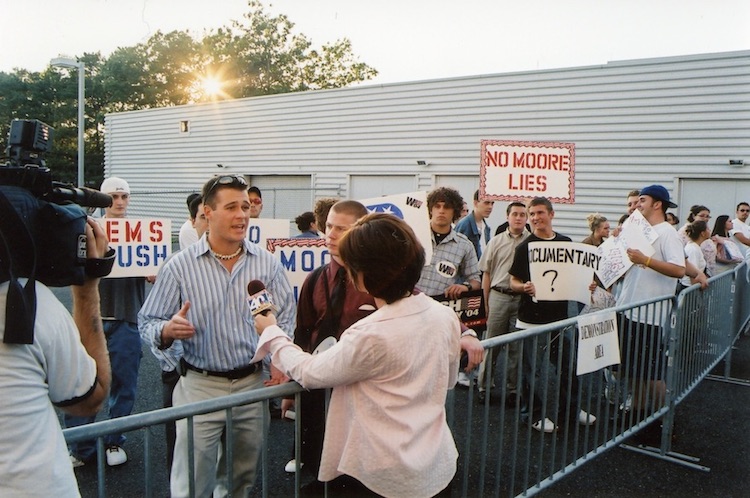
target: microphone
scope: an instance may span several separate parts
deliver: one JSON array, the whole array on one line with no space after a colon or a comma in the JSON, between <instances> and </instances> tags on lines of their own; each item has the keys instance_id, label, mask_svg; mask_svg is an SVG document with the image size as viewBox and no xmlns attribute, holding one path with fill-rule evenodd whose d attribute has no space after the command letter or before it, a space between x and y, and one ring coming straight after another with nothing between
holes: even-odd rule
<instances>
[{"instance_id":1,"label":"microphone","mask_svg":"<svg viewBox=\"0 0 750 498\"><path fill-rule=\"evenodd\" d=\"M249 296L247 299L253 317L259 314L265 315L269 312L277 312L277 307L273 304L270 293L266 289L265 285L260 280L253 280L248 284L247 288Z\"/></svg>"}]
</instances>

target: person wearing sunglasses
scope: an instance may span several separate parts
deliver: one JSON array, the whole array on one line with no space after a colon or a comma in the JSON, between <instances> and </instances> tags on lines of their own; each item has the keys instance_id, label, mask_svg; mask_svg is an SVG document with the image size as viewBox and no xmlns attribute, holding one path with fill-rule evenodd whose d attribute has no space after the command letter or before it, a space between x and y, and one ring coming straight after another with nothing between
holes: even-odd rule
<instances>
[{"instance_id":1,"label":"person wearing sunglasses","mask_svg":"<svg viewBox=\"0 0 750 498\"><path fill-rule=\"evenodd\" d=\"M250 186L247 191L248 198L250 205L250 218L254 219L259 218L263 208L262 194L259 188L255 186Z\"/></svg>"},{"instance_id":2,"label":"person wearing sunglasses","mask_svg":"<svg viewBox=\"0 0 750 498\"><path fill-rule=\"evenodd\" d=\"M204 185L202 193L208 228L206 236L168 260L160 270L159 277L138 316L140 334L144 342L163 350L182 345L181 376L173 392L173 405L178 406L263 387L262 363L250 364L258 345L258 336L247 299L247 284L255 279L264 282L278 309L278 319L286 330L293 330L296 319L294 296L283 267L271 253L246 240L251 204L248 199L248 184L242 176L228 175L213 178ZM226 491L233 496L246 496L255 482L258 459L265 435L263 424L263 404L256 403L234 408L232 412L233 489L225 489L225 483L216 477L219 442L228 422L224 410L195 417L193 425L195 496L209 496L216 490L221 494ZM190 471L188 426L184 419L178 421L173 462L170 479L171 497L188 496Z\"/></svg>"},{"instance_id":3,"label":"person wearing sunglasses","mask_svg":"<svg viewBox=\"0 0 750 498\"><path fill-rule=\"evenodd\" d=\"M731 240L741 249L743 258L747 258L750 247L750 226L747 225L748 216L750 215L750 205L746 202L739 202L736 208L736 213L737 217L732 221L733 229L729 232Z\"/></svg>"}]
</instances>

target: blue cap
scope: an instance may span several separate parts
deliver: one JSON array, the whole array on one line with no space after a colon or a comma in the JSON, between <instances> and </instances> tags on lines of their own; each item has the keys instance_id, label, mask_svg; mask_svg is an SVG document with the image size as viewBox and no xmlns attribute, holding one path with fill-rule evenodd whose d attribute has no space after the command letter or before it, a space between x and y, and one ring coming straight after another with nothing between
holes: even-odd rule
<instances>
[{"instance_id":1,"label":"blue cap","mask_svg":"<svg viewBox=\"0 0 750 498\"><path fill-rule=\"evenodd\" d=\"M647 195L651 197L655 200L657 200L667 204L669 208L677 208L677 205L673 202L670 199L669 193L666 188L660 185L651 185L644 188L640 190L640 195Z\"/></svg>"}]
</instances>

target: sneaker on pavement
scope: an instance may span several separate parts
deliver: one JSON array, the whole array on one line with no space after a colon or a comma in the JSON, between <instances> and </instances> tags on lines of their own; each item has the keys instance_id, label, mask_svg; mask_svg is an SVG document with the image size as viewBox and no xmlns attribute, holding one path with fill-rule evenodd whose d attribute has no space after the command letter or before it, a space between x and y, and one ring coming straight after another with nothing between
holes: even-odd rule
<instances>
[{"instance_id":1,"label":"sneaker on pavement","mask_svg":"<svg viewBox=\"0 0 750 498\"><path fill-rule=\"evenodd\" d=\"M76 468L81 467L85 465L85 462L74 455L70 453L69 457L73 468Z\"/></svg>"},{"instance_id":2,"label":"sneaker on pavement","mask_svg":"<svg viewBox=\"0 0 750 498\"><path fill-rule=\"evenodd\" d=\"M118 466L123 464L127 462L127 455L125 450L118 446L114 445L106 448L106 457L107 465L111 467Z\"/></svg>"},{"instance_id":3,"label":"sneaker on pavement","mask_svg":"<svg viewBox=\"0 0 750 498\"><path fill-rule=\"evenodd\" d=\"M296 460L292 458L285 466L284 470L288 473L295 473L296 471ZM300 464L300 469L304 466L304 462L303 462L301 463Z\"/></svg>"},{"instance_id":4,"label":"sneaker on pavement","mask_svg":"<svg viewBox=\"0 0 750 498\"><path fill-rule=\"evenodd\" d=\"M555 423L548 418L546 418L542 421L541 419L536 422L532 425L532 428L538 431L546 433L551 433L555 431L556 427Z\"/></svg>"},{"instance_id":5,"label":"sneaker on pavement","mask_svg":"<svg viewBox=\"0 0 750 498\"><path fill-rule=\"evenodd\" d=\"M457 383L462 386L467 388L471 386L471 381L469 377L466 373L462 372L460 372L458 376L458 380Z\"/></svg>"},{"instance_id":6,"label":"sneaker on pavement","mask_svg":"<svg viewBox=\"0 0 750 498\"><path fill-rule=\"evenodd\" d=\"M596 421L596 417L593 415L581 410L579 413L578 417L578 421L580 425L593 425Z\"/></svg>"}]
</instances>

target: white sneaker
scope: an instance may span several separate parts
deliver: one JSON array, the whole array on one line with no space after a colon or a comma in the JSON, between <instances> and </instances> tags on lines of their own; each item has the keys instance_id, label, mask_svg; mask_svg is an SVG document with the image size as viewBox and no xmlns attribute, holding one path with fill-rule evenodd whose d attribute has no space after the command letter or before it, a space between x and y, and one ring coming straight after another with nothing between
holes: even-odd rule
<instances>
[{"instance_id":1,"label":"white sneaker","mask_svg":"<svg viewBox=\"0 0 750 498\"><path fill-rule=\"evenodd\" d=\"M596 422L596 417L593 415L581 410L579 413L578 417L578 421L580 425L592 425Z\"/></svg>"},{"instance_id":2,"label":"white sneaker","mask_svg":"<svg viewBox=\"0 0 750 498\"><path fill-rule=\"evenodd\" d=\"M471 386L471 382L469 377L466 373L462 372L460 372L458 376L458 378L457 383L462 386L467 387L467 388Z\"/></svg>"},{"instance_id":3,"label":"white sneaker","mask_svg":"<svg viewBox=\"0 0 750 498\"><path fill-rule=\"evenodd\" d=\"M296 471L296 460L292 458L285 466L284 470L288 473L295 473ZM300 463L300 469L304 466L304 462Z\"/></svg>"},{"instance_id":4,"label":"white sneaker","mask_svg":"<svg viewBox=\"0 0 750 498\"><path fill-rule=\"evenodd\" d=\"M538 431L546 433L551 433L555 431L556 427L555 423L548 418L545 418L544 421L539 420L532 425L532 428Z\"/></svg>"},{"instance_id":5,"label":"white sneaker","mask_svg":"<svg viewBox=\"0 0 750 498\"><path fill-rule=\"evenodd\" d=\"M111 467L117 466L126 463L128 458L126 452L119 446L114 445L106 448L106 457L107 465Z\"/></svg>"},{"instance_id":6,"label":"white sneaker","mask_svg":"<svg viewBox=\"0 0 750 498\"><path fill-rule=\"evenodd\" d=\"M70 460L73 468L76 468L81 467L85 465L85 462L79 459L75 456L72 454L70 454Z\"/></svg>"}]
</instances>

